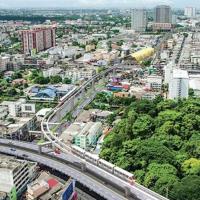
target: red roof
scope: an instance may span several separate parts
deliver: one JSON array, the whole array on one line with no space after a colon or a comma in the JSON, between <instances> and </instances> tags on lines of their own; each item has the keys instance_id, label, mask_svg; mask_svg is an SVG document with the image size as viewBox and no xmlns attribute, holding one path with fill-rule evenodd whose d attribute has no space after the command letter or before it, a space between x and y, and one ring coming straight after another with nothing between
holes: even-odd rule
<instances>
[{"instance_id":1,"label":"red roof","mask_svg":"<svg viewBox=\"0 0 200 200\"><path fill-rule=\"evenodd\" d=\"M47 181L49 185L50 189L51 188L55 187L58 183L58 181L57 180L52 178L53 179L50 179Z\"/></svg>"}]
</instances>

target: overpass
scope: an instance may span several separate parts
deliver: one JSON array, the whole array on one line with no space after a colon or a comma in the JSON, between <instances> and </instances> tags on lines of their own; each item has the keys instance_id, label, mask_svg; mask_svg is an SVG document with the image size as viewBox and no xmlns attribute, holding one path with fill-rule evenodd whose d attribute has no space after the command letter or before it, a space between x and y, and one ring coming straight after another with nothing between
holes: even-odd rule
<instances>
[{"instance_id":1,"label":"overpass","mask_svg":"<svg viewBox=\"0 0 200 200\"><path fill-rule=\"evenodd\" d=\"M38 162L39 163L45 165L62 173L72 177L79 182L90 189L106 199L113 200L156 200L158 199L165 200L167 199L154 192L138 184L132 185L109 173L89 163L85 163L85 161L77 157L70 153L66 153L56 154L49 148L43 147L41 152L39 152L39 146L33 143L29 143L23 142L4 139L0 139L0 152L16 156Z\"/></svg>"},{"instance_id":2,"label":"overpass","mask_svg":"<svg viewBox=\"0 0 200 200\"><path fill-rule=\"evenodd\" d=\"M52 143L53 147L59 148L62 152L64 154L70 155L73 159L76 158L77 160L77 156L73 154L71 150L71 146L66 144L61 141L51 129L53 128L52 124L60 122L67 113L69 113L75 109L77 103L80 99L84 97L85 93L89 88L95 91L95 83L101 79L105 79L109 73L114 73L118 66L112 66L112 67L96 75L69 95L63 98L61 102L45 116L41 123L41 129L45 138ZM97 174L104 177L110 183L116 186L113 191L115 194L118 189L119 191L119 187L122 187L126 194L125 196L134 196L134 199L149 200L166 200L168 199L136 183L133 186L127 183L123 180L108 172L100 168L99 167L84 160L82 163L84 163L84 167L92 173ZM110 195L107 199L111 199Z\"/></svg>"}]
</instances>

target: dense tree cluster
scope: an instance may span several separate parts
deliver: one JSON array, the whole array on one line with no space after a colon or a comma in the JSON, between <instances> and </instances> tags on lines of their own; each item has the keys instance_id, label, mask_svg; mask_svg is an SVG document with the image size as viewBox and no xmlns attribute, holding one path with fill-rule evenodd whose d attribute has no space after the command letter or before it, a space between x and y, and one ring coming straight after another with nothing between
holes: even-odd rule
<instances>
[{"instance_id":1,"label":"dense tree cluster","mask_svg":"<svg viewBox=\"0 0 200 200\"><path fill-rule=\"evenodd\" d=\"M130 105L124 109L124 115L119 123L114 127L112 131L105 139L100 156L105 159L133 173L137 181L147 187L173 200L200 200L200 116L200 99L191 98L187 100L182 100L176 101L168 100L164 101L162 98L158 98L153 101L143 100L135 101Z\"/></svg>"}]
</instances>

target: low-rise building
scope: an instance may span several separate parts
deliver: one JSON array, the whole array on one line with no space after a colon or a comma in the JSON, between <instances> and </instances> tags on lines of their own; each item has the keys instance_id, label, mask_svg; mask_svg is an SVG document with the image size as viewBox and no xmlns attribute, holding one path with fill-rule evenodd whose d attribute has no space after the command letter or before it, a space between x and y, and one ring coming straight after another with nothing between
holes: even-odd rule
<instances>
[{"instance_id":1,"label":"low-rise building","mask_svg":"<svg viewBox=\"0 0 200 200\"><path fill-rule=\"evenodd\" d=\"M154 90L157 90L155 91L160 90L161 90L162 86L162 76L152 75L150 76L148 76L147 79L147 85Z\"/></svg>"},{"instance_id":2,"label":"low-rise building","mask_svg":"<svg viewBox=\"0 0 200 200\"><path fill-rule=\"evenodd\" d=\"M71 199L76 192L75 191L75 181L72 179L70 179L66 182L62 180L62 182L59 178L52 175L44 171L43 171L35 181L29 184L28 185L27 187L26 200L50 200Z\"/></svg>"},{"instance_id":3,"label":"low-rise building","mask_svg":"<svg viewBox=\"0 0 200 200\"><path fill-rule=\"evenodd\" d=\"M75 145L76 145L84 149L88 149L88 148L96 145L98 139L102 134L103 132L102 127L102 123L98 122L88 122L81 131L80 133L75 136L74 141Z\"/></svg>"},{"instance_id":4,"label":"low-rise building","mask_svg":"<svg viewBox=\"0 0 200 200\"><path fill-rule=\"evenodd\" d=\"M21 194L26 188L27 184L34 178L35 178L36 173L36 169L37 163L24 160L15 159L14 157L4 156L5 155L0 155L0 192L2 192L6 193L7 198L5 199L17 199L17 196Z\"/></svg>"}]
</instances>

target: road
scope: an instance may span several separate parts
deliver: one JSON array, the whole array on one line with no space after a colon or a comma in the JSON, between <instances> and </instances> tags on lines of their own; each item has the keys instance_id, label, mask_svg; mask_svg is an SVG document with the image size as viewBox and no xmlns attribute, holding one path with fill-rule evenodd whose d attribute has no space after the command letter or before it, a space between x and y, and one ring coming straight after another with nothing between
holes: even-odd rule
<instances>
[{"instance_id":1,"label":"road","mask_svg":"<svg viewBox=\"0 0 200 200\"><path fill-rule=\"evenodd\" d=\"M24 158L24 155L26 155L25 159L27 159L38 162L39 163L47 166L63 173L74 178L76 180L97 193L98 194L107 199L114 200L126 200L128 199L123 196L123 192L122 191L121 195L119 191L114 192L112 188L111 190L108 185L105 186L103 181L99 180L98 179L88 175L88 173L84 173L77 169L71 166L72 165L67 162L75 162L79 161L73 157L69 155L63 154L55 156L50 150L46 148L45 151L50 153L44 155L44 154L40 155L36 150L39 148L36 145L27 143L27 144L23 143L24 147L26 148L9 145L5 145L5 141L0 140L0 152ZM64 159L65 162L64 162L58 159ZM13 143L16 145L17 143L18 142ZM14 147L15 151L12 151ZM129 198L132 199L134 198Z\"/></svg>"}]
</instances>

